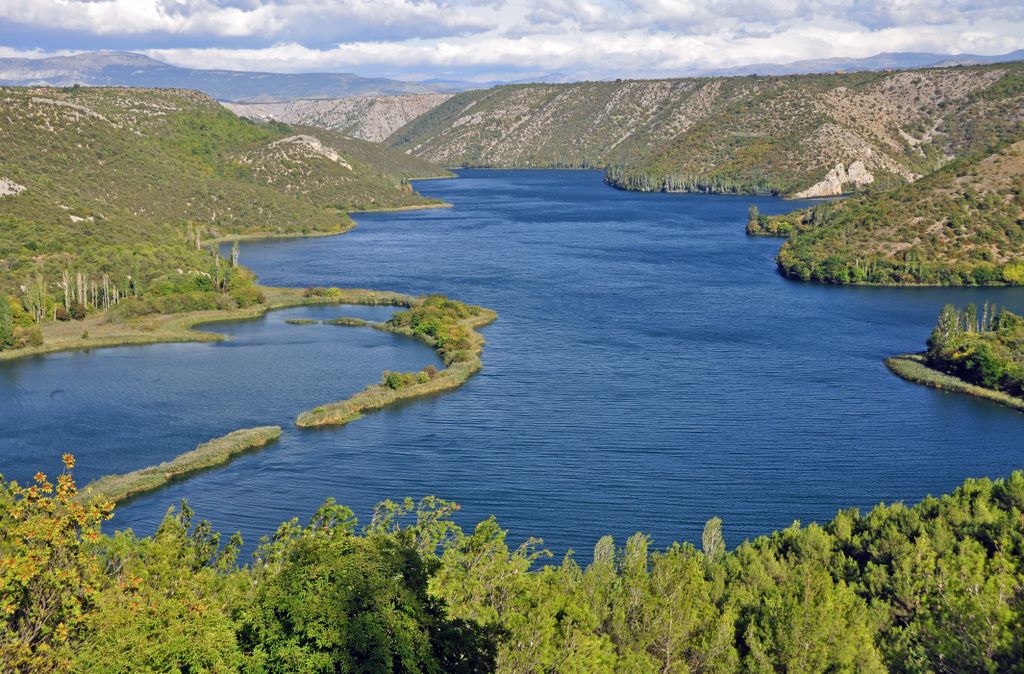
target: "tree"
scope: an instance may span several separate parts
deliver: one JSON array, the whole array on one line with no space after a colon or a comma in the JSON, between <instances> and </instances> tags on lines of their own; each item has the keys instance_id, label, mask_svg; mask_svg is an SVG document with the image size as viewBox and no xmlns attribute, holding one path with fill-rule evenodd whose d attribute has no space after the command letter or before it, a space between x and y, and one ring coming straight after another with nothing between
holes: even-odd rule
<instances>
[{"instance_id":1,"label":"tree","mask_svg":"<svg viewBox=\"0 0 1024 674\"><path fill-rule=\"evenodd\" d=\"M66 454L63 458L65 470L53 484L41 473L37 473L32 486L22 487L14 483L0 484L0 558L4 563L0 565L0 670L7 672L64 672L72 670L70 647L85 629L84 617L93 604L102 571L99 560L86 549L90 542L98 540L101 521L109 518L113 506L103 502L84 504L76 500L77 489L71 473L75 458Z\"/></svg>"},{"instance_id":2,"label":"tree","mask_svg":"<svg viewBox=\"0 0 1024 674\"><path fill-rule=\"evenodd\" d=\"M12 308L9 299L4 295L0 294L0 351L9 349L14 347L15 343L14 336L14 320Z\"/></svg>"},{"instance_id":3,"label":"tree","mask_svg":"<svg viewBox=\"0 0 1024 674\"><path fill-rule=\"evenodd\" d=\"M702 548L705 555L710 561L716 561L725 551L725 543L722 530L722 521L719 517L714 517L705 524L702 536Z\"/></svg>"},{"instance_id":4,"label":"tree","mask_svg":"<svg viewBox=\"0 0 1024 674\"><path fill-rule=\"evenodd\" d=\"M961 319L960 314L952 304L947 304L941 310L937 324L928 340L928 350L930 354L937 354L943 351L952 341L956 337L962 333Z\"/></svg>"},{"instance_id":5,"label":"tree","mask_svg":"<svg viewBox=\"0 0 1024 674\"><path fill-rule=\"evenodd\" d=\"M253 669L268 672L460 672L493 671L495 650L489 639L481 638L473 623L448 619L444 605L427 594L427 585L432 566L417 548L417 537L375 529L363 537L355 535L356 522L350 510L328 501L303 529L295 521L283 525L273 541L261 550L254 573L258 591L240 632L243 647L253 660Z\"/></svg>"}]
</instances>

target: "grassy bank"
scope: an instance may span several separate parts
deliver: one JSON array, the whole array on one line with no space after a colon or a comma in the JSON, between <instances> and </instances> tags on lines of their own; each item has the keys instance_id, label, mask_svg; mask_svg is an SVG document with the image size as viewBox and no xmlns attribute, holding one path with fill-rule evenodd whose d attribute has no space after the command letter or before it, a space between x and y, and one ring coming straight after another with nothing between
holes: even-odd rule
<instances>
[{"instance_id":1,"label":"grassy bank","mask_svg":"<svg viewBox=\"0 0 1024 674\"><path fill-rule=\"evenodd\" d=\"M0 352L0 361L63 351L172 342L208 342L225 340L225 335L194 329L199 325L216 322L251 319L261 316L268 311L306 305L327 304L349 304L379 306L411 306L415 298L397 293L358 289L310 289L259 287L266 299L266 303L238 309L196 311L177 314L157 314L131 318L123 318L109 314L97 314L82 321L50 322L43 324L44 345Z\"/></svg>"},{"instance_id":2,"label":"grassy bank","mask_svg":"<svg viewBox=\"0 0 1024 674\"><path fill-rule=\"evenodd\" d=\"M95 499L117 502L136 495L158 489L171 481L211 467L225 463L241 453L266 445L278 439L282 429L277 426L265 426L239 430L200 445L195 449L180 455L167 462L127 473L104 476L88 484L81 492L82 498L90 500Z\"/></svg>"},{"instance_id":3,"label":"grassy bank","mask_svg":"<svg viewBox=\"0 0 1024 674\"><path fill-rule=\"evenodd\" d=\"M1019 410L1024 412L1024 400L1002 392L969 383L959 378L934 369L926 365L924 354L905 354L886 359L885 364L895 374L908 381L946 391L951 391L963 393L990 400L1005 406Z\"/></svg>"},{"instance_id":4,"label":"grassy bank","mask_svg":"<svg viewBox=\"0 0 1024 674\"><path fill-rule=\"evenodd\" d=\"M317 407L300 414L295 423L300 427L312 427L330 425L343 425L361 417L365 412L377 410L399 401L433 394L459 387L482 368L481 355L485 341L483 337L476 329L494 321L498 315L491 310L434 296L419 302L408 311L396 313L387 323L371 324L374 328L420 339L434 348L445 362L445 369L435 372L427 370L399 377L390 376L398 373L385 373L381 383L372 385L345 400ZM339 320L336 324L343 325L350 324Z\"/></svg>"},{"instance_id":5,"label":"grassy bank","mask_svg":"<svg viewBox=\"0 0 1024 674\"><path fill-rule=\"evenodd\" d=\"M348 211L352 214L390 212L399 212L429 209L437 209L452 208L453 204L441 201L417 205L370 208ZM429 178L418 178L415 180L434 180L449 179L456 176L440 176Z\"/></svg>"}]
</instances>

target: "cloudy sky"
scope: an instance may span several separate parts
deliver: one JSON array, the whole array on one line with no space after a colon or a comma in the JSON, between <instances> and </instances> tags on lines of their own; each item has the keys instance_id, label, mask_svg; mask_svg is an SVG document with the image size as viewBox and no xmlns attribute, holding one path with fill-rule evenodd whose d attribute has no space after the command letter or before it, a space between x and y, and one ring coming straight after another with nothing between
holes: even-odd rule
<instances>
[{"instance_id":1,"label":"cloudy sky","mask_svg":"<svg viewBox=\"0 0 1024 674\"><path fill-rule=\"evenodd\" d=\"M573 79L684 74L704 69L835 56L860 57L886 51L999 54L1024 47L1024 2L1018 0L731 0L331 0L0 0L0 56L31 56L95 49L133 50L177 65L285 72L342 71L406 79L449 78L476 80L532 78L556 72Z\"/></svg>"}]
</instances>

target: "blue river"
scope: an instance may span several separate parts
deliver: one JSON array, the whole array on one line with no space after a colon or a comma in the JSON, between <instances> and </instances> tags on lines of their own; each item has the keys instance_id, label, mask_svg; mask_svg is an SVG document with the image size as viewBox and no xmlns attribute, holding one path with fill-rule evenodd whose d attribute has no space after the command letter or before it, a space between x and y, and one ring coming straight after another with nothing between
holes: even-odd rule
<instances>
[{"instance_id":1,"label":"blue river","mask_svg":"<svg viewBox=\"0 0 1024 674\"><path fill-rule=\"evenodd\" d=\"M773 259L781 241L744 236L747 206L779 214L802 204L770 198L627 193L606 187L596 172L466 170L457 179L417 182L419 191L454 204L450 209L358 215L354 232L331 238L244 243L241 259L268 285L369 287L416 294L437 292L495 309L501 318L486 330L485 369L460 390L376 412L344 428L300 431L291 426L298 411L357 392L387 369L414 370L438 361L428 348L412 340L363 328L288 325L286 318L387 317L385 308L319 307L272 312L260 319L207 326L232 338L220 343L161 345L60 354L0 365L0 473L23 481L37 470L57 471L63 450L77 453L79 481L156 463L237 428L270 423L286 427L278 443L120 506L112 526L150 534L167 508L183 499L221 531L241 530L249 547L292 516L307 517L328 496L352 507L363 520L379 500L433 494L461 503L460 522L468 527L493 513L516 541L537 535L558 556L573 548L583 561L599 536L647 532L659 548L679 539L698 542L705 520L720 516L729 546L794 522L825 521L842 509L947 492L970 476L1003 476L1024 466L1024 415L991 403L909 384L890 374L881 361L890 354L921 350L942 304L991 301L1024 312L1024 289L830 287L788 281L777 274Z\"/></svg>"}]
</instances>

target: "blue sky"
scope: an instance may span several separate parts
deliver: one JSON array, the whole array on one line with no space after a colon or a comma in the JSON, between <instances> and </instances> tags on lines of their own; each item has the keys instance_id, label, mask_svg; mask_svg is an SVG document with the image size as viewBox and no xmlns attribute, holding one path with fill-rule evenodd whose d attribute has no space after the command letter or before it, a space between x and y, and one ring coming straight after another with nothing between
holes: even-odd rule
<instances>
[{"instance_id":1,"label":"blue sky","mask_svg":"<svg viewBox=\"0 0 1024 674\"><path fill-rule=\"evenodd\" d=\"M856 57L887 51L1000 54L1024 47L1024 2L1017 0L868 0L856 3L833 0L445 0L0 0L0 56L33 56L96 49L135 50L177 65L285 72L340 71L405 79L450 78L477 80L531 78L557 72L574 79L679 75L710 68L837 56Z\"/></svg>"}]
</instances>

